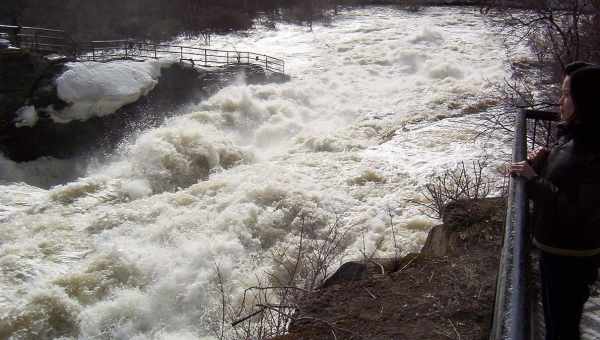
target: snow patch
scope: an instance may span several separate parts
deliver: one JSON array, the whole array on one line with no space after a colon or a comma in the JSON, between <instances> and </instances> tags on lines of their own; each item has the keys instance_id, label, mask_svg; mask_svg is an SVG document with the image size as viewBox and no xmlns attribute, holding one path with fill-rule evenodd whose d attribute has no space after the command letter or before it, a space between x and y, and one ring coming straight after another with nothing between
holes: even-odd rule
<instances>
[{"instance_id":1,"label":"snow patch","mask_svg":"<svg viewBox=\"0 0 600 340\"><path fill-rule=\"evenodd\" d=\"M15 126L18 128L26 126L26 127L30 127L34 126L37 122L39 118L34 106L26 106L19 109L16 113L17 117L15 120Z\"/></svg>"},{"instance_id":2,"label":"snow patch","mask_svg":"<svg viewBox=\"0 0 600 340\"><path fill-rule=\"evenodd\" d=\"M106 63L93 62L67 63L68 70L61 75L56 81L59 98L71 105L60 111L51 113L51 118L58 123L65 123L75 120L87 120L96 116L105 116L113 113L124 105L135 102L141 97L149 93L156 85L160 76L161 63L153 60L144 62L128 61L118 61Z\"/></svg>"}]
</instances>

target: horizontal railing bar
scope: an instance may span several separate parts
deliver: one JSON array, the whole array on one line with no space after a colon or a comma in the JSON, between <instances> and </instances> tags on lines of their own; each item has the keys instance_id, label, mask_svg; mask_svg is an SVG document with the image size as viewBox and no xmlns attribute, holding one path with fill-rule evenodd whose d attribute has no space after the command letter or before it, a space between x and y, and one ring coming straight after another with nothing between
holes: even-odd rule
<instances>
[{"instance_id":1,"label":"horizontal railing bar","mask_svg":"<svg viewBox=\"0 0 600 340\"><path fill-rule=\"evenodd\" d=\"M92 44L99 43L107 43L124 42L133 42L132 40L128 40L124 39L126 40L95 40L88 42Z\"/></svg>"},{"instance_id":2,"label":"horizontal railing bar","mask_svg":"<svg viewBox=\"0 0 600 340\"><path fill-rule=\"evenodd\" d=\"M555 112L547 111L529 110L525 110L526 117L529 119L535 119L549 121L556 121L560 120L560 114L559 114Z\"/></svg>"},{"instance_id":3,"label":"horizontal railing bar","mask_svg":"<svg viewBox=\"0 0 600 340\"><path fill-rule=\"evenodd\" d=\"M32 27L24 26L4 25L0 25L0 28L17 29L36 30L41 31L54 32L61 33L65 33L65 31L63 30L52 29L42 28Z\"/></svg>"},{"instance_id":4,"label":"horizontal railing bar","mask_svg":"<svg viewBox=\"0 0 600 340\"><path fill-rule=\"evenodd\" d=\"M64 44L62 44L58 42L54 43L55 42L37 41L23 41L22 40L21 45L54 45L67 46Z\"/></svg>"},{"instance_id":5,"label":"horizontal railing bar","mask_svg":"<svg viewBox=\"0 0 600 340\"><path fill-rule=\"evenodd\" d=\"M282 59L262 54L246 51L219 50L185 46L179 45L170 45L160 44L144 43L136 42L132 40L97 40L90 43L99 43L130 42L134 45L139 45L173 48L179 51L172 51L179 53L183 48L184 54L186 49L189 50L202 51L213 52L226 53L230 53L236 55L241 55L245 54L246 56L257 57L255 56L266 58L270 61L273 60L273 61L284 62Z\"/></svg>"},{"instance_id":6,"label":"horizontal railing bar","mask_svg":"<svg viewBox=\"0 0 600 340\"><path fill-rule=\"evenodd\" d=\"M64 37L54 36L47 36L32 34L17 34L18 37L23 37L27 38L31 37L36 38L50 39L54 39L65 40L65 38Z\"/></svg>"},{"instance_id":7,"label":"horizontal railing bar","mask_svg":"<svg viewBox=\"0 0 600 340\"><path fill-rule=\"evenodd\" d=\"M43 47L48 47L61 48L66 47L65 45L55 44L36 44L32 45L27 45L23 47L34 47L38 48Z\"/></svg>"}]
</instances>

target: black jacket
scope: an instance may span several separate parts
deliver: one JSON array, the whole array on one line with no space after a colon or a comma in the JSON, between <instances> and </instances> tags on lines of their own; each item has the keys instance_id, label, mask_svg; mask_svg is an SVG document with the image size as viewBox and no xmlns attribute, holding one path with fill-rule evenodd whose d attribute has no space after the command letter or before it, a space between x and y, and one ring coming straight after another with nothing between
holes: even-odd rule
<instances>
[{"instance_id":1,"label":"black jacket","mask_svg":"<svg viewBox=\"0 0 600 340\"><path fill-rule=\"evenodd\" d=\"M600 149L597 144L587 143L585 139L574 138L574 133L563 133L557 146L553 148L547 158L538 169L539 176L527 181L527 191L530 197L534 202L534 243L544 251L560 255L575 256L590 256L600 254Z\"/></svg>"}]
</instances>

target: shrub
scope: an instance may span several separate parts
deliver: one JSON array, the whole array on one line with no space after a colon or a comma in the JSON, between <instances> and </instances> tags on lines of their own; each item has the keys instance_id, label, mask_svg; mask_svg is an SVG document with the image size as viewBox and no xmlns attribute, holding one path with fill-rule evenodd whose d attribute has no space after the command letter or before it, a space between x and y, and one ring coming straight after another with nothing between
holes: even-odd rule
<instances>
[{"instance_id":1,"label":"shrub","mask_svg":"<svg viewBox=\"0 0 600 340\"><path fill-rule=\"evenodd\" d=\"M410 200L415 203L425 208L424 213L430 217L440 219L444 218L444 212L445 208L448 204L462 200L473 200L487 197L491 193L493 186L493 181L483 173L487 165L485 160L474 160L469 168L462 160L455 168L445 170L440 173L434 173L431 177L429 182L422 187L420 191L423 196L421 200Z\"/></svg>"}]
</instances>

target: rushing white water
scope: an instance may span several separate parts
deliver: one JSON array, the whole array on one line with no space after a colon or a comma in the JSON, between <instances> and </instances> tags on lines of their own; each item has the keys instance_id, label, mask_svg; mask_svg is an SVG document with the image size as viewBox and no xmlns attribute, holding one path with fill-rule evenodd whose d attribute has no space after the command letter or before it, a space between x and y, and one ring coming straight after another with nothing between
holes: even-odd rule
<instances>
[{"instance_id":1,"label":"rushing white water","mask_svg":"<svg viewBox=\"0 0 600 340\"><path fill-rule=\"evenodd\" d=\"M369 252L378 244L383 255L393 253L389 222L391 212L403 253L419 250L433 221L422 216L417 207L408 203L432 171L487 154L494 156L507 149L507 137L474 141L473 116L463 114L487 106L480 103L506 74L503 47L474 9L434 8L413 14L385 7L344 11L331 27L315 26L311 32L302 27L280 24L275 31L259 29L240 35L220 36L214 40L214 48L248 50L285 58L292 81L282 84L254 85L234 84L160 127L133 136L107 163L90 167L84 177L47 190L25 185L51 185L66 166L63 161L42 160L20 165L1 158L0 209L0 338L43 339L65 334L80 339L195 339L214 336L214 322L220 315L216 265L225 279L229 296L233 301L267 271L278 271L270 258L271 251L296 247L301 216L310 216L318 234L336 219L350 232L348 260L365 247ZM182 40L183 44L194 45L196 41Z\"/></svg>"}]
</instances>

